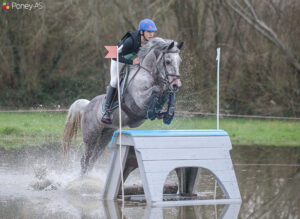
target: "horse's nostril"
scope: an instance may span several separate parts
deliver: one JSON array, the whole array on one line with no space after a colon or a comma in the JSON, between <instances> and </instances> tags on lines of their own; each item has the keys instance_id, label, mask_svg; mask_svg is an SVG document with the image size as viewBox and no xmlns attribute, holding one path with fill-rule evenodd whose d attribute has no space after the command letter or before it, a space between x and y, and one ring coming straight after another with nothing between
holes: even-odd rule
<instances>
[{"instance_id":1,"label":"horse's nostril","mask_svg":"<svg viewBox=\"0 0 300 219\"><path fill-rule=\"evenodd\" d=\"M172 87L174 91L177 91L179 87L177 86L179 85L174 84Z\"/></svg>"}]
</instances>

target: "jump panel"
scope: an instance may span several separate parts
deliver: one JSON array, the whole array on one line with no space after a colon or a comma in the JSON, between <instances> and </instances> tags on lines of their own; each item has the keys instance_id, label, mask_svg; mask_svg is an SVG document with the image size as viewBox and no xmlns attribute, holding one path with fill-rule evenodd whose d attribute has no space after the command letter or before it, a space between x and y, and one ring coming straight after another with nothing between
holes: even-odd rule
<instances>
[{"instance_id":1,"label":"jump panel","mask_svg":"<svg viewBox=\"0 0 300 219\"><path fill-rule=\"evenodd\" d=\"M126 151L128 151L130 147L134 147L134 149L141 175L146 198L147 202L154 204L157 203L162 203L163 197L163 186L168 175L171 171L177 168L190 168L188 167L204 168L208 170L215 176L227 198L226 203L241 201L240 194L230 155L230 151L232 147L228 134L222 130L127 130L122 132L122 141L120 141L119 132L115 132L110 145L114 148L114 154L118 152L117 148L121 143L123 148L127 148L127 150L123 150L124 155L122 163L126 163L127 155ZM112 160L111 167L107 179L105 188L110 192L104 191L104 198L109 199L116 198L117 191L112 190L119 190L120 168L114 168L119 162ZM208 200L214 202L218 203L222 200ZM118 159L118 156L114 155L112 159ZM189 182L193 187L195 182ZM191 177L195 180L199 177ZM175 202L180 205L181 201ZM111 194L109 198L107 194ZM113 187L109 186L112 183Z\"/></svg>"}]
</instances>

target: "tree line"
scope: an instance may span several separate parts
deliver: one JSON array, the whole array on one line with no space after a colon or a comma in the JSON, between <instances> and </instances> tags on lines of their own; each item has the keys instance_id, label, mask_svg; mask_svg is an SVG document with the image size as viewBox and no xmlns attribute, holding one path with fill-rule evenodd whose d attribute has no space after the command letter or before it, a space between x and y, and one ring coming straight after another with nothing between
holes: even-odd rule
<instances>
[{"instance_id":1,"label":"tree line","mask_svg":"<svg viewBox=\"0 0 300 219\"><path fill-rule=\"evenodd\" d=\"M216 48L221 47L221 112L229 113L287 116L300 116L300 88L299 84L300 62L299 58L300 48L300 2L296 0L266 0L262 1L238 0L167 0L134 0L130 1L118 0L93 0L85 2L74 0L60 1L54 0L44 2L44 9L28 10L2 10L0 14L1 19L0 40L0 108L24 108L42 105L53 108L58 105L67 107L75 100L81 98L90 99L105 92L109 79L110 61L103 58L106 53L104 45L114 45L129 30L135 30L140 20L148 17L156 22L158 29L157 36L185 42L181 55L183 60L181 70L183 86L177 95L177 109L206 112L215 112L216 104Z\"/></svg>"}]
</instances>

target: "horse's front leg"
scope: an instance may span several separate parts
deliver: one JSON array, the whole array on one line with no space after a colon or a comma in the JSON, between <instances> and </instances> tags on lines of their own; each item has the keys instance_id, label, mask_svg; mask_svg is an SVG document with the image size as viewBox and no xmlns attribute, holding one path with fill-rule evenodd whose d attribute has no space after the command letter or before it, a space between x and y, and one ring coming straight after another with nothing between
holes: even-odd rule
<instances>
[{"instance_id":1,"label":"horse's front leg","mask_svg":"<svg viewBox=\"0 0 300 219\"><path fill-rule=\"evenodd\" d=\"M169 92L168 102L169 100L168 108L166 113L164 113L163 120L164 124L168 124L167 125L171 124L172 121L175 113L176 105L176 98L175 93L171 92L170 94Z\"/></svg>"},{"instance_id":2,"label":"horse's front leg","mask_svg":"<svg viewBox=\"0 0 300 219\"><path fill-rule=\"evenodd\" d=\"M146 104L147 118L154 120L156 117L157 116L156 107L158 105L159 101L160 88L157 86L153 86L155 87L151 88L151 94L147 101L146 100Z\"/></svg>"}]
</instances>

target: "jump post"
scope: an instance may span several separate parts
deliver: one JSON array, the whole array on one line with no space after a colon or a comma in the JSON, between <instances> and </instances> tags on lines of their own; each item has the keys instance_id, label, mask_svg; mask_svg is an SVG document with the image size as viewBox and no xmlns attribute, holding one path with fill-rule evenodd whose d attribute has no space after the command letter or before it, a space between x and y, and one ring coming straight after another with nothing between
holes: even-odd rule
<instances>
[{"instance_id":1,"label":"jump post","mask_svg":"<svg viewBox=\"0 0 300 219\"><path fill-rule=\"evenodd\" d=\"M222 130L124 130L122 134L121 160L125 178L136 168L129 167L129 161L135 163L139 169L147 203L153 206L175 206L209 204L228 204L241 203L241 198L230 154L232 147L230 139L227 133ZM195 200L163 201L163 189L167 176L172 170L176 169L179 179L179 190L178 195L192 195L194 190L195 183L199 177L200 168L204 168L210 171L214 176L226 197L225 199ZM121 181L120 166L119 131L115 131L111 141L111 146L113 150L113 155L103 194L103 199L110 200L116 199L119 192Z\"/></svg>"}]
</instances>

